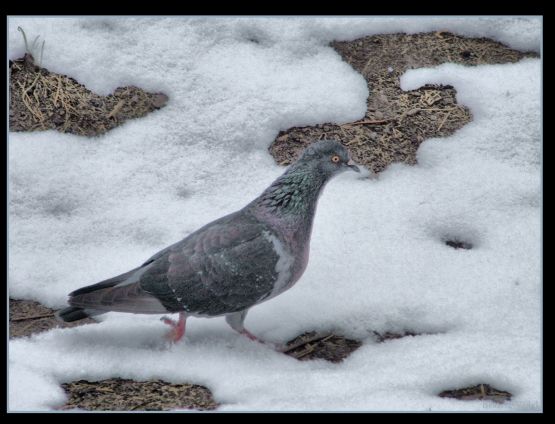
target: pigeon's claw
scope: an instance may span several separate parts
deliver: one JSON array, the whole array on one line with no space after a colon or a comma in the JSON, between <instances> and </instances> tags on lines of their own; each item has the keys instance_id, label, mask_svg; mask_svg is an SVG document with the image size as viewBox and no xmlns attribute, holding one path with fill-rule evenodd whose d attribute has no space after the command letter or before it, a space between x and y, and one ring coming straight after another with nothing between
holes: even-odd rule
<instances>
[{"instance_id":1,"label":"pigeon's claw","mask_svg":"<svg viewBox=\"0 0 555 424\"><path fill-rule=\"evenodd\" d=\"M177 322L174 320L166 316L164 316L160 318L161 321L168 325L173 326L177 325Z\"/></svg>"},{"instance_id":2,"label":"pigeon's claw","mask_svg":"<svg viewBox=\"0 0 555 424\"><path fill-rule=\"evenodd\" d=\"M276 351L282 353L287 346L279 343L269 342L270 341L265 341L257 337L247 330L245 328L244 330L239 332L242 335L248 338L253 341L260 343L264 345L272 348Z\"/></svg>"},{"instance_id":3,"label":"pigeon's claw","mask_svg":"<svg viewBox=\"0 0 555 424\"><path fill-rule=\"evenodd\" d=\"M161 321L168 325L172 327L170 331L166 335L166 339L172 343L176 343L183 337L185 333L186 323L186 316L182 311L179 315L179 319L180 320L176 321L166 316L162 317Z\"/></svg>"},{"instance_id":4,"label":"pigeon's claw","mask_svg":"<svg viewBox=\"0 0 555 424\"><path fill-rule=\"evenodd\" d=\"M260 343L264 344L266 343L262 340L258 338L249 331L245 329L244 328L241 332L240 330L240 334L248 338L253 341L256 341Z\"/></svg>"}]
</instances>

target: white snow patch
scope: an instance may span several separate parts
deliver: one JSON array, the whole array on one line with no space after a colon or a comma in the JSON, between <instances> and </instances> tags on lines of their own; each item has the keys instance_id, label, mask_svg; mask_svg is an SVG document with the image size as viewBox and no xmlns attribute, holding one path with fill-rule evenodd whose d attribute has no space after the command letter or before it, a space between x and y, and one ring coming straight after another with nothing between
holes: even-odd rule
<instances>
[{"instance_id":1,"label":"white snow patch","mask_svg":"<svg viewBox=\"0 0 555 424\"><path fill-rule=\"evenodd\" d=\"M9 342L9 410L50 410L65 401L58 383L79 379L125 378L206 384L224 410L541 410L541 293L540 60L530 59L514 64L472 67L449 65L410 71L401 79L405 90L434 82L454 85L460 102L470 107L474 120L449 138L428 140L420 146L417 166L393 164L376 179L359 179L347 172L328 184L317 208L308 269L293 289L252 309L245 326L264 339L283 342L306 330L331 330L364 340L364 345L339 366L321 361L300 362L238 336L220 319L190 319L184 343L167 350L161 343L165 328L157 317L111 313L99 324L49 332ZM301 19L207 18L9 18L9 58L23 55L17 25L23 26L30 38L39 33L46 41L44 64L50 70L70 75L103 95L126 83L166 92L171 99L165 108L92 139L53 132L9 134L9 288L11 297L38 300L52 307L62 307L70 291L132 269L160 249L184 237L202 225L247 204L282 172L265 150L281 129L330 121L340 123L363 117L368 93L365 81L326 44L332 39L350 39L379 32L441 30L495 38L517 48L539 50L541 18L305 18ZM515 394L510 403L468 402L437 398L439 391L484 382ZM371 332L405 330L436 333L376 344ZM453 249L444 244L445 237L459 237L475 245L471 250Z\"/></svg>"}]
</instances>

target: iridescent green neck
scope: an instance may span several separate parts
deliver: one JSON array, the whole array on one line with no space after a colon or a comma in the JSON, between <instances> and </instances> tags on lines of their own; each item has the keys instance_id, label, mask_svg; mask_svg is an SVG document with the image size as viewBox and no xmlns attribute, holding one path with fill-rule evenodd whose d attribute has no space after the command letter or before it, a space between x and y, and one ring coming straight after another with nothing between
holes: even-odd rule
<instances>
[{"instance_id":1,"label":"iridescent green neck","mask_svg":"<svg viewBox=\"0 0 555 424\"><path fill-rule=\"evenodd\" d=\"M276 212L285 215L302 215L313 212L322 189L327 181L328 177L314 168L309 166L296 166L294 165L268 187L256 201L257 205L266 209L272 212Z\"/></svg>"}]
</instances>

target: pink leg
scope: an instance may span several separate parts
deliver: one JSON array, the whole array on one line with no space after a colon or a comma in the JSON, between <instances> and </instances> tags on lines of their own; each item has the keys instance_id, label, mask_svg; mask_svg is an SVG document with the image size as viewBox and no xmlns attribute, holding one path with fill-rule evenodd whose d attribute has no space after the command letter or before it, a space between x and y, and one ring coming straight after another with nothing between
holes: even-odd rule
<instances>
[{"instance_id":1,"label":"pink leg","mask_svg":"<svg viewBox=\"0 0 555 424\"><path fill-rule=\"evenodd\" d=\"M278 344L271 342L265 341L259 338L254 335L249 331L245 329L242 330L237 332L242 335L248 338L253 341L255 341L262 344L266 346L268 346L281 353L286 346L284 345Z\"/></svg>"},{"instance_id":2,"label":"pink leg","mask_svg":"<svg viewBox=\"0 0 555 424\"><path fill-rule=\"evenodd\" d=\"M169 325L173 328L167 333L166 338L173 343L177 342L183 337L185 333L186 323L186 317L184 312L179 312L179 319L176 323L176 321L164 316L160 319L166 324Z\"/></svg>"},{"instance_id":3,"label":"pink leg","mask_svg":"<svg viewBox=\"0 0 555 424\"><path fill-rule=\"evenodd\" d=\"M246 329L244 329L238 333L245 336L249 338L250 340L259 342L260 343L264 344L266 343L262 340L258 338Z\"/></svg>"}]
</instances>

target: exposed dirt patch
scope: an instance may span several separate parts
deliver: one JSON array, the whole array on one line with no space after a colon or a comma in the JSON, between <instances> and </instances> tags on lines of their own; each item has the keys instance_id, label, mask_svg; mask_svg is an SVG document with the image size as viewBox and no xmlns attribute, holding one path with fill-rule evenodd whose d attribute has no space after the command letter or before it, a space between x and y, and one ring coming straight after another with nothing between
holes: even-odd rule
<instances>
[{"instance_id":1,"label":"exposed dirt patch","mask_svg":"<svg viewBox=\"0 0 555 424\"><path fill-rule=\"evenodd\" d=\"M140 410L147 411L155 411L179 409L187 409L210 410L216 409L218 405L214 400L210 391L204 386L189 384L173 384L160 380L141 382L125 379L115 378L101 381L89 382L84 380L63 384L63 388L69 397L68 401L61 409L67 409L78 408L88 410L126 411Z\"/></svg>"},{"instance_id":2,"label":"exposed dirt patch","mask_svg":"<svg viewBox=\"0 0 555 424\"><path fill-rule=\"evenodd\" d=\"M336 334L319 334L315 332L306 332L287 342L287 347L283 352L297 359L301 360L324 359L331 362L337 363L342 361L362 345L361 341L347 338Z\"/></svg>"},{"instance_id":3,"label":"exposed dirt patch","mask_svg":"<svg viewBox=\"0 0 555 424\"><path fill-rule=\"evenodd\" d=\"M91 319L86 319L70 323L63 323L57 320L54 316L55 310L46 307L35 301L9 299L9 328L10 338L22 337L60 327L63 328L73 327L97 322Z\"/></svg>"},{"instance_id":4,"label":"exposed dirt patch","mask_svg":"<svg viewBox=\"0 0 555 424\"><path fill-rule=\"evenodd\" d=\"M339 140L349 148L355 161L378 173L392 162L416 163L416 152L420 144L427 138L448 136L469 122L472 118L469 110L456 102L456 91L452 86L430 85L411 91L401 91L399 77L408 69L434 66L447 62L469 65L511 63L526 57L537 57L537 53L523 53L509 48L497 42L484 38L468 38L445 32L377 35L346 42L332 42L331 45L342 57L348 63L366 79L370 93L365 117L359 121L338 125L327 123L305 127L294 127L280 133L268 150L279 164L287 165L294 161L305 147L315 140L325 138Z\"/></svg>"},{"instance_id":5,"label":"exposed dirt patch","mask_svg":"<svg viewBox=\"0 0 555 424\"><path fill-rule=\"evenodd\" d=\"M470 243L458 240L454 239L456 240L446 240L445 243L446 245L451 247L455 249L463 249L468 250L472 249L473 245Z\"/></svg>"},{"instance_id":6,"label":"exposed dirt patch","mask_svg":"<svg viewBox=\"0 0 555 424\"><path fill-rule=\"evenodd\" d=\"M55 129L61 132L87 136L93 136L102 134L130 119L142 117L154 110L162 108L169 98L163 93L150 93L133 86L117 88L113 95L103 96L95 94L74 79L65 75L57 74L36 66L31 55L27 54L22 58L9 62L10 74L10 96L9 131L34 131Z\"/></svg>"},{"instance_id":7,"label":"exposed dirt patch","mask_svg":"<svg viewBox=\"0 0 555 424\"><path fill-rule=\"evenodd\" d=\"M479 385L465 388L443 391L437 396L453 398L461 400L490 400L499 403L511 400L512 394L508 392L496 389L487 384L477 384Z\"/></svg>"},{"instance_id":8,"label":"exposed dirt patch","mask_svg":"<svg viewBox=\"0 0 555 424\"><path fill-rule=\"evenodd\" d=\"M361 340L350 339L343 336L331 333L318 333L313 331L311 332L306 332L287 342L284 353L300 360L324 359L331 362L337 363L342 361L362 345ZM373 333L378 343L384 342L409 336L416 336L425 334L411 331L395 332L385 332L381 333L374 331Z\"/></svg>"},{"instance_id":9,"label":"exposed dirt patch","mask_svg":"<svg viewBox=\"0 0 555 424\"><path fill-rule=\"evenodd\" d=\"M391 340L399 339L404 337L411 336L416 336L424 334L422 333L418 333L410 331L405 331L401 333L391 332L387 331L389 332L380 333L376 331L372 332L375 336L378 343L382 343Z\"/></svg>"}]
</instances>

